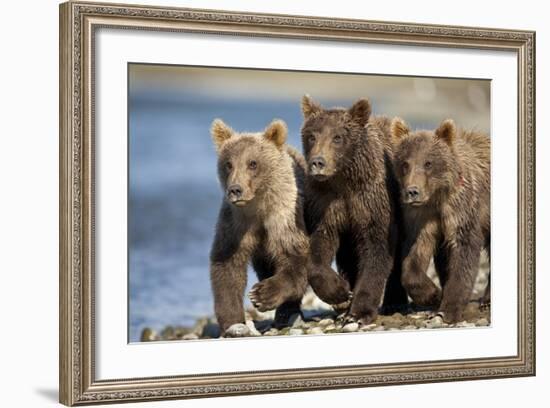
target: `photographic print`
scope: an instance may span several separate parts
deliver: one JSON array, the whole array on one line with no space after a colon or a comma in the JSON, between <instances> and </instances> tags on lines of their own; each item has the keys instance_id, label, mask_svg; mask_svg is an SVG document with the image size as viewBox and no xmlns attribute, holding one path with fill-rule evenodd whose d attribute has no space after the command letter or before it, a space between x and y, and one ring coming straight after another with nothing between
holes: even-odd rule
<instances>
[{"instance_id":1,"label":"photographic print","mask_svg":"<svg viewBox=\"0 0 550 408\"><path fill-rule=\"evenodd\" d=\"M60 5L60 380L60 401L67 405L221 396L527 376L535 375L535 32L515 30L118 4L109 5L72 1Z\"/></svg>"},{"instance_id":2,"label":"photographic print","mask_svg":"<svg viewBox=\"0 0 550 408\"><path fill-rule=\"evenodd\" d=\"M344 73L128 63L128 288L129 342L214 339L236 337L323 335L388 331L483 328L491 325L490 257L491 213L491 80L477 79L395 76Z\"/></svg>"}]
</instances>

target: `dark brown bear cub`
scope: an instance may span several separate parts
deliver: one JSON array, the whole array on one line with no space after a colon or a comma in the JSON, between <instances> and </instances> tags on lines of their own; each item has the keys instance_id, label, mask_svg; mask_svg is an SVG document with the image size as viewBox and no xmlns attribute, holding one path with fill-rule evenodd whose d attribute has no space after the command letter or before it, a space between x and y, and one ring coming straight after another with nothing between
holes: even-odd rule
<instances>
[{"instance_id":1,"label":"dark brown bear cub","mask_svg":"<svg viewBox=\"0 0 550 408\"><path fill-rule=\"evenodd\" d=\"M386 283L393 268L397 242L397 184L392 172L392 145L389 131L390 120L384 117L371 117L371 105L366 99L359 100L350 108L324 109L305 95L302 101L304 120L302 131L303 149L308 163L306 182L306 223L310 237L312 265L308 281L315 292L323 301L337 306L347 302L352 291L352 299L347 318L369 325L376 317ZM331 262L335 257L339 275L332 269ZM407 303L403 290L403 302Z\"/></svg>"},{"instance_id":2,"label":"dark brown bear cub","mask_svg":"<svg viewBox=\"0 0 550 408\"><path fill-rule=\"evenodd\" d=\"M307 264L309 247L303 217L303 196L304 160L300 154L285 144L288 131L283 121L274 121L261 133L236 133L219 119L212 123L211 133L218 153L218 174L225 196L220 212L211 253L210 271L217 319L223 334L232 325L244 322L243 298L247 279L247 266L250 261L258 275L259 282L251 289L249 296L254 306L261 312L277 308L275 325L282 325L291 314L299 310L300 302L307 285Z\"/></svg>"},{"instance_id":3,"label":"dark brown bear cub","mask_svg":"<svg viewBox=\"0 0 550 408\"><path fill-rule=\"evenodd\" d=\"M397 118L392 121L391 132L397 146L394 165L401 187L406 236L402 269L402 282L415 304L436 307L446 322L461 321L464 310L471 297L478 270L481 249L490 247L490 141L488 136L475 132L467 132L457 128L452 120L446 120L434 131L411 131L401 119ZM442 294L426 274L432 255L442 288ZM487 289L485 299L489 298L489 289Z\"/></svg>"}]
</instances>

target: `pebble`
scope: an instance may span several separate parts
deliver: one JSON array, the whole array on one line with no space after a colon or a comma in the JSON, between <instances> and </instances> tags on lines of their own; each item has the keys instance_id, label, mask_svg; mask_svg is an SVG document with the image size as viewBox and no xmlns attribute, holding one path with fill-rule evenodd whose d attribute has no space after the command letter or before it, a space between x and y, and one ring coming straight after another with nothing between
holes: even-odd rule
<instances>
[{"instance_id":1,"label":"pebble","mask_svg":"<svg viewBox=\"0 0 550 408\"><path fill-rule=\"evenodd\" d=\"M402 325L402 321L391 317L392 318L385 319L381 324L387 328L398 328Z\"/></svg>"},{"instance_id":2,"label":"pebble","mask_svg":"<svg viewBox=\"0 0 550 408\"><path fill-rule=\"evenodd\" d=\"M155 331L150 328L145 328L142 332L140 341L144 342L157 340L157 335Z\"/></svg>"},{"instance_id":3,"label":"pebble","mask_svg":"<svg viewBox=\"0 0 550 408\"><path fill-rule=\"evenodd\" d=\"M359 329L359 324L354 322L355 323L349 323L344 326L343 325L342 331L346 333L355 332Z\"/></svg>"},{"instance_id":4,"label":"pebble","mask_svg":"<svg viewBox=\"0 0 550 408\"><path fill-rule=\"evenodd\" d=\"M404 326L403 329L406 330L416 330L417 328L417 326L413 325L406 325L408 326Z\"/></svg>"},{"instance_id":5,"label":"pebble","mask_svg":"<svg viewBox=\"0 0 550 408\"><path fill-rule=\"evenodd\" d=\"M247 337L251 335L251 333L249 327L244 324L240 323L236 323L238 324L234 324L227 329L225 333L225 337L234 338L243 337Z\"/></svg>"},{"instance_id":6,"label":"pebble","mask_svg":"<svg viewBox=\"0 0 550 408\"><path fill-rule=\"evenodd\" d=\"M197 334L197 335L201 336L205 327L206 327L209 322L208 318L201 318L197 320L192 330L192 332Z\"/></svg>"},{"instance_id":7,"label":"pebble","mask_svg":"<svg viewBox=\"0 0 550 408\"><path fill-rule=\"evenodd\" d=\"M175 331L173 327L172 326L168 326L161 332L161 336L163 340L172 340L176 339Z\"/></svg>"},{"instance_id":8,"label":"pebble","mask_svg":"<svg viewBox=\"0 0 550 408\"><path fill-rule=\"evenodd\" d=\"M328 326L335 323L333 319L325 318L327 319L322 319L318 324L319 326L324 327Z\"/></svg>"},{"instance_id":9,"label":"pebble","mask_svg":"<svg viewBox=\"0 0 550 408\"><path fill-rule=\"evenodd\" d=\"M415 326L418 328L426 328L427 326L427 322L424 320L416 320L415 322Z\"/></svg>"},{"instance_id":10,"label":"pebble","mask_svg":"<svg viewBox=\"0 0 550 408\"><path fill-rule=\"evenodd\" d=\"M475 324L477 326L489 326L489 322L488 319L484 318L480 318Z\"/></svg>"},{"instance_id":11,"label":"pebble","mask_svg":"<svg viewBox=\"0 0 550 408\"><path fill-rule=\"evenodd\" d=\"M250 332L250 336L252 336L256 337L261 336L261 334L256 328L253 321L251 320L247 320L246 322L246 326L247 326Z\"/></svg>"},{"instance_id":12,"label":"pebble","mask_svg":"<svg viewBox=\"0 0 550 408\"><path fill-rule=\"evenodd\" d=\"M184 340L195 340L199 339L199 336L195 333L190 333L185 335L181 338Z\"/></svg>"},{"instance_id":13,"label":"pebble","mask_svg":"<svg viewBox=\"0 0 550 408\"><path fill-rule=\"evenodd\" d=\"M361 327L360 331L371 331L377 327L377 325L376 323L372 323Z\"/></svg>"},{"instance_id":14,"label":"pebble","mask_svg":"<svg viewBox=\"0 0 550 408\"><path fill-rule=\"evenodd\" d=\"M435 316L427 322L426 323L426 327L431 329L442 328L443 326L443 320L441 316Z\"/></svg>"},{"instance_id":15,"label":"pebble","mask_svg":"<svg viewBox=\"0 0 550 408\"><path fill-rule=\"evenodd\" d=\"M379 326L375 327L372 331L385 331L385 327L383 326Z\"/></svg>"},{"instance_id":16,"label":"pebble","mask_svg":"<svg viewBox=\"0 0 550 408\"><path fill-rule=\"evenodd\" d=\"M309 329L308 328L307 334L314 334L314 335L318 334L322 334L324 333L322 328L318 327L313 327Z\"/></svg>"},{"instance_id":17,"label":"pebble","mask_svg":"<svg viewBox=\"0 0 550 408\"><path fill-rule=\"evenodd\" d=\"M456 323L455 327L464 328L475 327L475 325L476 324L465 321L460 322Z\"/></svg>"},{"instance_id":18,"label":"pebble","mask_svg":"<svg viewBox=\"0 0 550 408\"><path fill-rule=\"evenodd\" d=\"M303 330L298 328L293 328L289 330L289 335L300 335L304 334Z\"/></svg>"},{"instance_id":19,"label":"pebble","mask_svg":"<svg viewBox=\"0 0 550 408\"><path fill-rule=\"evenodd\" d=\"M206 338L219 338L221 334L220 326L216 323L210 322L208 322L204 327L202 331L203 332L199 334L199 337Z\"/></svg>"},{"instance_id":20,"label":"pebble","mask_svg":"<svg viewBox=\"0 0 550 408\"><path fill-rule=\"evenodd\" d=\"M336 325L332 324L330 324L324 328L325 331L336 330Z\"/></svg>"},{"instance_id":21,"label":"pebble","mask_svg":"<svg viewBox=\"0 0 550 408\"><path fill-rule=\"evenodd\" d=\"M264 333L263 335L266 336L276 336L280 333L279 332L276 328L271 328L271 329Z\"/></svg>"}]
</instances>

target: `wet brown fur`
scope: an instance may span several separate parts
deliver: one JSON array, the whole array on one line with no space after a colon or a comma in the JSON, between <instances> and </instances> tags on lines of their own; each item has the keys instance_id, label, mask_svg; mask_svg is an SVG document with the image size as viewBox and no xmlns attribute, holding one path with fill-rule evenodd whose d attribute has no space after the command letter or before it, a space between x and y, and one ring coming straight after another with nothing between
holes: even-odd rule
<instances>
[{"instance_id":1,"label":"wet brown fur","mask_svg":"<svg viewBox=\"0 0 550 408\"><path fill-rule=\"evenodd\" d=\"M457 128L452 120L446 120L434 131L411 131L401 119L397 118L392 123L392 136L397 147L394 164L401 185L406 237L403 249L402 282L409 295L416 304L438 308L446 321L451 322L461 321L464 308L470 299L477 274L481 249L490 249L490 140L487 135L477 132L469 132ZM432 255L442 286L442 293L433 283L426 274ZM483 301L490 301L490 291L488 286ZM419 190L413 199L410 195L411 188Z\"/></svg>"},{"instance_id":2,"label":"wet brown fur","mask_svg":"<svg viewBox=\"0 0 550 408\"><path fill-rule=\"evenodd\" d=\"M308 174L306 178L306 222L310 236L311 253L313 266L310 270L309 283L319 297L327 303L335 305L346 301L351 290L353 296L348 316L365 324L371 323L376 317L385 286L396 263L398 211L397 186L392 167L392 145L390 135L390 120L384 116L371 117L370 103L364 99L359 100L350 108L324 109L305 95L302 102L304 121L302 129L302 139L304 154L308 163ZM393 280L394 290L400 294L395 295L393 301L406 302L406 296L397 277L397 281ZM320 157L326 162L322 170L315 169L315 161ZM338 270L338 275L330 265L335 257Z\"/></svg>"},{"instance_id":3,"label":"wet brown fur","mask_svg":"<svg viewBox=\"0 0 550 408\"><path fill-rule=\"evenodd\" d=\"M218 175L225 197L221 207L210 257L210 272L215 305L215 313L223 332L233 324L244 322L243 298L247 279L247 266L250 261L258 276L259 282L253 286L248 297L260 312L277 308L276 321L282 325L289 315L299 310L300 301L307 285L307 263L309 247L303 216L303 183L305 162L300 153L285 144L287 134L286 125L281 121L274 121L263 133L237 133L217 119L212 126L211 133L218 152ZM235 201L229 190L234 185L241 186L244 203Z\"/></svg>"}]
</instances>

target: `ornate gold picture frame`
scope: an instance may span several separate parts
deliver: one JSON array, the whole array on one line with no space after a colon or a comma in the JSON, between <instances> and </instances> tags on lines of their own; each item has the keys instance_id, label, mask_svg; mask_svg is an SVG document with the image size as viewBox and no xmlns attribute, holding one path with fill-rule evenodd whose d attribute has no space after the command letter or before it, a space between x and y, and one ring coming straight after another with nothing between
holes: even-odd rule
<instances>
[{"instance_id":1,"label":"ornate gold picture frame","mask_svg":"<svg viewBox=\"0 0 550 408\"><path fill-rule=\"evenodd\" d=\"M60 5L60 332L60 402L67 405L137 401L340 388L526 376L535 375L535 32L527 31L428 25L235 12L75 2ZM517 89L518 101L517 124L518 193L517 336L517 354L469 359L261 371L100 380L96 379L95 308L95 138L94 51L96 29L105 28L168 32L206 33L246 37L258 37L440 47L447 48L508 51L517 54Z\"/></svg>"}]
</instances>

